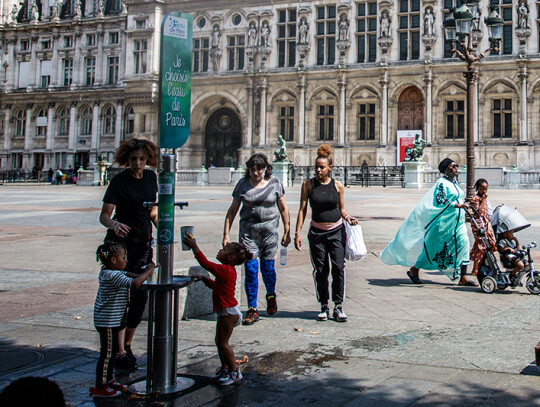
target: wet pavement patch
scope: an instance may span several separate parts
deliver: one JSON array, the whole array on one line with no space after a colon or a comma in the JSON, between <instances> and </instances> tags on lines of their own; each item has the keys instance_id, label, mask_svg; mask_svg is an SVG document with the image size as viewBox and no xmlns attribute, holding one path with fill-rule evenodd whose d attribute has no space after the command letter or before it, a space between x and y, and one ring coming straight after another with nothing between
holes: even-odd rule
<instances>
[{"instance_id":1,"label":"wet pavement patch","mask_svg":"<svg viewBox=\"0 0 540 407\"><path fill-rule=\"evenodd\" d=\"M75 351L71 352L67 351L40 349L41 350L8 347L0 346L0 377L5 375L14 373L29 368L33 370L70 359L79 356L79 353Z\"/></svg>"}]
</instances>

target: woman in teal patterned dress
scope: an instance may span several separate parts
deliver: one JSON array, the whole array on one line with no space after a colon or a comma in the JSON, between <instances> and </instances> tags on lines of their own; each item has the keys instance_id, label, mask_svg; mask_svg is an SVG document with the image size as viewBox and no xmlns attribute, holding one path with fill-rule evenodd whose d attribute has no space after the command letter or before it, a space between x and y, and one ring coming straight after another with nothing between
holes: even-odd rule
<instances>
[{"instance_id":1,"label":"woman in teal patterned dress","mask_svg":"<svg viewBox=\"0 0 540 407\"><path fill-rule=\"evenodd\" d=\"M469 259L469 241L465 221L465 208L469 205L463 201L465 195L457 180L458 166L453 160L446 158L439 165L438 169L443 175L417 205L401 225L395 237L386 247L381 254L381 260L387 265L402 265L410 268L407 274L414 284L422 284L419 275L419 269L434 270L439 270L445 274L453 281L459 279L458 285L468 285L473 286L477 284L465 276Z\"/></svg>"}]
</instances>

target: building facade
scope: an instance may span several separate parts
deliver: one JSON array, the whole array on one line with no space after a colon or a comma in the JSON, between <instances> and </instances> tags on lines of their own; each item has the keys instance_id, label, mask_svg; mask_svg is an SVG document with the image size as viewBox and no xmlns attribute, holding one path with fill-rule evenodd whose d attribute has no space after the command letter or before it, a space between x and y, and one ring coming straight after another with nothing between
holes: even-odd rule
<instances>
[{"instance_id":1,"label":"building facade","mask_svg":"<svg viewBox=\"0 0 540 407\"><path fill-rule=\"evenodd\" d=\"M446 155L465 165L465 145L467 116L465 63L452 55L444 37L443 22L458 0L386 0L250 1L234 2L221 0L153 2L86 0L50 1L49 6L30 0L21 4L3 3L4 24L0 29L3 51L0 72L2 76L0 154L2 168L28 168L91 164L102 153L109 159L122 138L138 135L155 138L157 131L157 93L159 62L159 30L163 15L174 10L193 14L193 42L191 135L187 143L178 152L180 169L212 165L238 167L256 150L272 156L279 134L287 141L289 158L297 165L311 165L318 145L329 142L335 149L335 165L396 165L397 133L401 130L421 130L428 144L423 157L431 167ZM499 53L489 53L475 66L478 76L474 93L474 134L477 166L517 166L523 169L540 168L540 41L540 1L480 0L472 34L479 53L489 48L488 33L484 21L490 4L497 4L504 23Z\"/></svg>"}]
</instances>

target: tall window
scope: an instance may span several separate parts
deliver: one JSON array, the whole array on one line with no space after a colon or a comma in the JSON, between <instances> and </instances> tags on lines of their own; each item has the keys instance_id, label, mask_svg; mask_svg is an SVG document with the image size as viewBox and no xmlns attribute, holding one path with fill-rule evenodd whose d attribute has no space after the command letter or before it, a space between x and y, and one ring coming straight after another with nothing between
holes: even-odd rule
<instances>
[{"instance_id":1,"label":"tall window","mask_svg":"<svg viewBox=\"0 0 540 407\"><path fill-rule=\"evenodd\" d=\"M452 10L460 5L458 0L444 0L443 21L448 17L452 17ZM451 58L453 55L450 53L451 45L448 41L444 40L444 57L447 58Z\"/></svg>"},{"instance_id":2,"label":"tall window","mask_svg":"<svg viewBox=\"0 0 540 407\"><path fill-rule=\"evenodd\" d=\"M465 114L464 110L465 102L464 100L454 100L452 101L446 101L446 108L445 112L446 122L446 131L445 138L454 140L459 139L464 139L465 135Z\"/></svg>"},{"instance_id":3,"label":"tall window","mask_svg":"<svg viewBox=\"0 0 540 407\"><path fill-rule=\"evenodd\" d=\"M513 48L512 46L513 32L512 24L513 20L513 0L490 0L490 4L500 5L500 14L504 21L502 36L502 40L499 46L499 54L512 54ZM515 4L518 4L517 0Z\"/></svg>"},{"instance_id":4,"label":"tall window","mask_svg":"<svg viewBox=\"0 0 540 407\"><path fill-rule=\"evenodd\" d=\"M69 132L70 116L69 111L66 107L62 107L64 108L61 108L58 114L58 135L64 136L68 136Z\"/></svg>"},{"instance_id":5,"label":"tall window","mask_svg":"<svg viewBox=\"0 0 540 407\"><path fill-rule=\"evenodd\" d=\"M357 62L361 63L366 62L374 62L376 58L377 40L376 42L377 32L377 2L362 2L357 4L357 16L356 20L357 24Z\"/></svg>"},{"instance_id":6,"label":"tall window","mask_svg":"<svg viewBox=\"0 0 540 407\"><path fill-rule=\"evenodd\" d=\"M85 59L86 81L86 85L93 85L95 81L96 57L88 57Z\"/></svg>"},{"instance_id":7,"label":"tall window","mask_svg":"<svg viewBox=\"0 0 540 407\"><path fill-rule=\"evenodd\" d=\"M110 84L115 84L118 82L119 64L119 58L118 56L114 56L112 57L108 57L108 76L107 83Z\"/></svg>"},{"instance_id":8,"label":"tall window","mask_svg":"<svg viewBox=\"0 0 540 407\"><path fill-rule=\"evenodd\" d=\"M103 133L106 134L114 134L115 132L116 112L114 107L112 106L107 106L104 111L103 118Z\"/></svg>"},{"instance_id":9,"label":"tall window","mask_svg":"<svg viewBox=\"0 0 540 407\"><path fill-rule=\"evenodd\" d=\"M359 105L358 113L357 117L358 121L358 140L375 140L375 130L376 126L375 121L375 103L364 103Z\"/></svg>"},{"instance_id":10,"label":"tall window","mask_svg":"<svg viewBox=\"0 0 540 407\"><path fill-rule=\"evenodd\" d=\"M134 40L134 74L142 74L146 73L147 61L147 40Z\"/></svg>"},{"instance_id":11,"label":"tall window","mask_svg":"<svg viewBox=\"0 0 540 407\"><path fill-rule=\"evenodd\" d=\"M73 36L65 36L64 39L64 48L72 48L73 46Z\"/></svg>"},{"instance_id":12,"label":"tall window","mask_svg":"<svg viewBox=\"0 0 540 407\"><path fill-rule=\"evenodd\" d=\"M64 86L71 86L72 82L73 74L73 59L69 58L63 60L63 70Z\"/></svg>"},{"instance_id":13,"label":"tall window","mask_svg":"<svg viewBox=\"0 0 540 407\"><path fill-rule=\"evenodd\" d=\"M135 118L134 109L131 107L127 109L126 113L126 117L125 130L126 134L133 134L134 132L134 126Z\"/></svg>"},{"instance_id":14,"label":"tall window","mask_svg":"<svg viewBox=\"0 0 540 407\"><path fill-rule=\"evenodd\" d=\"M316 8L316 33L315 37L317 49L317 65L332 65L335 61L335 54L336 14L336 5L320 6Z\"/></svg>"},{"instance_id":15,"label":"tall window","mask_svg":"<svg viewBox=\"0 0 540 407\"><path fill-rule=\"evenodd\" d=\"M278 11L277 36L278 62L278 67L294 67L296 63L296 24L297 18L296 9L283 9Z\"/></svg>"},{"instance_id":16,"label":"tall window","mask_svg":"<svg viewBox=\"0 0 540 407\"><path fill-rule=\"evenodd\" d=\"M193 40L193 65L192 72L204 72L208 71L209 57L209 38L199 38Z\"/></svg>"},{"instance_id":17,"label":"tall window","mask_svg":"<svg viewBox=\"0 0 540 407\"><path fill-rule=\"evenodd\" d=\"M280 133L284 139L284 140L289 141L294 141L294 106L281 106L279 109L278 121L279 123Z\"/></svg>"},{"instance_id":18,"label":"tall window","mask_svg":"<svg viewBox=\"0 0 540 407\"><path fill-rule=\"evenodd\" d=\"M41 82L40 84L42 88L45 88L49 86L50 82L50 77L52 70L52 62L49 60L45 60L41 61Z\"/></svg>"},{"instance_id":19,"label":"tall window","mask_svg":"<svg viewBox=\"0 0 540 407\"><path fill-rule=\"evenodd\" d=\"M85 106L87 107L84 107L81 113L81 127L80 129L81 135L91 135L92 131L92 126L93 114L92 110L89 106Z\"/></svg>"},{"instance_id":20,"label":"tall window","mask_svg":"<svg viewBox=\"0 0 540 407\"><path fill-rule=\"evenodd\" d=\"M318 141L328 141L333 140L334 134L334 105L318 105L318 111L317 120L319 125L318 134Z\"/></svg>"},{"instance_id":21,"label":"tall window","mask_svg":"<svg viewBox=\"0 0 540 407\"><path fill-rule=\"evenodd\" d=\"M95 46L96 44L96 35L94 34L87 34L86 39L86 45L89 46Z\"/></svg>"},{"instance_id":22,"label":"tall window","mask_svg":"<svg viewBox=\"0 0 540 407\"><path fill-rule=\"evenodd\" d=\"M47 110L45 109L40 109L36 118L36 136L46 136L47 130Z\"/></svg>"},{"instance_id":23,"label":"tall window","mask_svg":"<svg viewBox=\"0 0 540 407\"><path fill-rule=\"evenodd\" d=\"M399 0L398 24L399 46L399 60L415 60L419 59L420 41L420 0Z\"/></svg>"},{"instance_id":24,"label":"tall window","mask_svg":"<svg viewBox=\"0 0 540 407\"><path fill-rule=\"evenodd\" d=\"M26 121L26 112L23 108L17 112L16 116L15 137L24 137L25 135Z\"/></svg>"},{"instance_id":25,"label":"tall window","mask_svg":"<svg viewBox=\"0 0 540 407\"><path fill-rule=\"evenodd\" d=\"M118 44L119 42L119 33L117 32L110 32L109 35L109 44Z\"/></svg>"},{"instance_id":26,"label":"tall window","mask_svg":"<svg viewBox=\"0 0 540 407\"><path fill-rule=\"evenodd\" d=\"M512 138L512 99L494 99L492 107L493 138Z\"/></svg>"},{"instance_id":27,"label":"tall window","mask_svg":"<svg viewBox=\"0 0 540 407\"><path fill-rule=\"evenodd\" d=\"M238 35L236 36L228 36L227 48L228 56L228 70L240 70L244 69L245 49L245 35Z\"/></svg>"}]
</instances>

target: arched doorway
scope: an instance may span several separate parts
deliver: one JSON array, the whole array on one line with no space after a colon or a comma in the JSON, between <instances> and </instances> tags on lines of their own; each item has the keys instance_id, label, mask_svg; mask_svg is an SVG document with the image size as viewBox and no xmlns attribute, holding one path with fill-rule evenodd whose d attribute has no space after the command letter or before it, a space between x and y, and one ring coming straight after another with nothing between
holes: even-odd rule
<instances>
[{"instance_id":1,"label":"arched doorway","mask_svg":"<svg viewBox=\"0 0 540 407\"><path fill-rule=\"evenodd\" d=\"M221 108L213 113L207 121L205 132L206 166L227 167L238 167L238 150L241 146L241 125L238 116L231 110L227 108Z\"/></svg>"},{"instance_id":2,"label":"arched doorway","mask_svg":"<svg viewBox=\"0 0 540 407\"><path fill-rule=\"evenodd\" d=\"M424 102L423 97L419 89L413 86L412 86L405 89L401 94L398 101L398 130L423 130L424 124Z\"/></svg>"}]
</instances>

